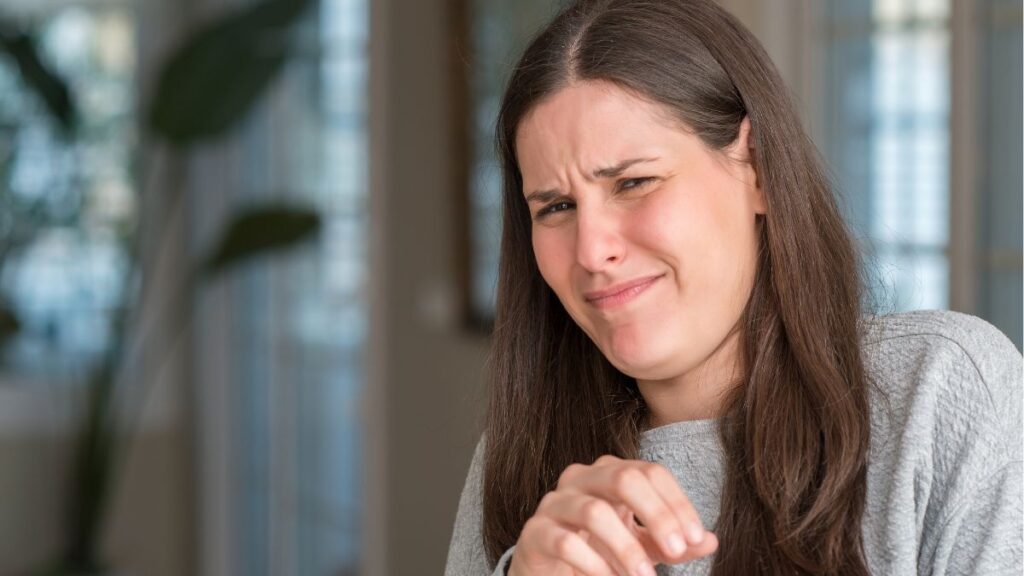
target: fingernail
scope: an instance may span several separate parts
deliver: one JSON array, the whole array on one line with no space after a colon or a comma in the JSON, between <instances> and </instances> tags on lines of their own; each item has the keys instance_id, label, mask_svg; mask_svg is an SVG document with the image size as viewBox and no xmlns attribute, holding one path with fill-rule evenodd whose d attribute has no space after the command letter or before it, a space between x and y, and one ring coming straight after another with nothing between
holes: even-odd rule
<instances>
[{"instance_id":1,"label":"fingernail","mask_svg":"<svg viewBox=\"0 0 1024 576\"><path fill-rule=\"evenodd\" d=\"M674 556L680 556L685 552L686 546L682 537L678 534L672 532L665 540L667 550Z\"/></svg>"},{"instance_id":2,"label":"fingernail","mask_svg":"<svg viewBox=\"0 0 1024 576\"><path fill-rule=\"evenodd\" d=\"M642 561L637 567L633 573L637 576L656 576L653 566L647 561Z\"/></svg>"},{"instance_id":3,"label":"fingernail","mask_svg":"<svg viewBox=\"0 0 1024 576\"><path fill-rule=\"evenodd\" d=\"M687 528L687 540L692 544L700 544L704 539L705 535L703 527L698 522L692 522Z\"/></svg>"}]
</instances>

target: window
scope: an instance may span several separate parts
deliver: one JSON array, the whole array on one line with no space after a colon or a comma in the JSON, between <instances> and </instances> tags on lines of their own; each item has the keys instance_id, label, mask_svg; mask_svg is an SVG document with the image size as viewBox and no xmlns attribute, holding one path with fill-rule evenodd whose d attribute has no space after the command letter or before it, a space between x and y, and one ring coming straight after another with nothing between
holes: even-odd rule
<instances>
[{"instance_id":1,"label":"window","mask_svg":"<svg viewBox=\"0 0 1024 576\"><path fill-rule=\"evenodd\" d=\"M0 58L0 295L14 311L23 328L3 349L3 370L18 381L61 383L81 381L101 354L111 345L113 312L124 303L127 265L126 231L135 225L134 183L131 176L134 143L134 24L130 2L64 2L21 15L19 21L34 37L42 59L68 83L79 118L79 131L66 136L35 94L27 90L17 68L6 55Z\"/></svg>"},{"instance_id":2,"label":"window","mask_svg":"<svg viewBox=\"0 0 1024 576\"><path fill-rule=\"evenodd\" d=\"M365 0L320 0L300 24L298 48L252 115L222 147L204 150L197 167L201 174L193 191L192 236L220 227L233 207L272 199L315 206L323 220L319 242L236 269L202 294L197 312L196 347L200 419L202 423L201 552L202 574L260 574L341 575L357 573L362 558L361 451L364 435L359 414L363 382L366 321L368 147L367 142L368 4Z\"/></svg>"},{"instance_id":3,"label":"window","mask_svg":"<svg viewBox=\"0 0 1024 576\"><path fill-rule=\"evenodd\" d=\"M948 308L949 236L950 7L948 0L879 0L857 3L832 0L828 8L829 30L827 96L828 138L823 147L837 175L839 190L856 233L864 240L867 270L874 302L884 310L937 309Z\"/></svg>"}]
</instances>

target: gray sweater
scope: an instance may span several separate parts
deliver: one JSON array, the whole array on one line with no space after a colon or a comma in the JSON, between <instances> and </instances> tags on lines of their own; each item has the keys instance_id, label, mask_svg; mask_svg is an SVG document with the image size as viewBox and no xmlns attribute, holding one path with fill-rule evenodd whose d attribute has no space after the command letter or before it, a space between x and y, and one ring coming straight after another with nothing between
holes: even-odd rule
<instances>
[{"instance_id":1,"label":"gray sweater","mask_svg":"<svg viewBox=\"0 0 1024 576\"><path fill-rule=\"evenodd\" d=\"M865 513L861 524L869 570L876 575L939 574L1021 575L1024 532L1022 438L1022 356L1001 332L978 318L950 312L916 312L865 319L863 354L868 373L887 394L889 405L872 394L872 428ZM723 473L723 455L714 420L678 422L644 432L639 450L643 460L661 463L672 471L712 532L718 519ZM481 487L484 440L477 447L461 497L445 572L447 576L501 575L515 548L506 551L496 567L487 564L481 536ZM709 573L710 557L686 564L657 567L660 576L700 575Z\"/></svg>"}]
</instances>

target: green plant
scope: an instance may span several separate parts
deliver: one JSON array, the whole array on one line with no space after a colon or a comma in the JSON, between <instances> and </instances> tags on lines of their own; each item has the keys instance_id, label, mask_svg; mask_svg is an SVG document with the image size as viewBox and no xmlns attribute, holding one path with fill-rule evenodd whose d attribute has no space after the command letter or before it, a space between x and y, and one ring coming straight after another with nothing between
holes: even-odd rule
<instances>
[{"instance_id":1,"label":"green plant","mask_svg":"<svg viewBox=\"0 0 1024 576\"><path fill-rule=\"evenodd\" d=\"M16 69L26 88L37 97L57 125L61 134L68 138L72 138L76 128L77 113L67 83L40 58L35 39L6 18L0 16L0 51ZM52 223L53 217L45 208L44 203L38 200L30 201L11 194L6 185L0 189L0 271L2 271L8 255L32 242L37 231ZM21 330L21 323L16 310L0 296L0 347ZM19 125L4 125L2 131L5 137L17 132ZM9 157L3 159L0 172L6 179L10 161Z\"/></svg>"},{"instance_id":2,"label":"green plant","mask_svg":"<svg viewBox=\"0 0 1024 576\"><path fill-rule=\"evenodd\" d=\"M262 0L219 18L187 36L160 71L152 101L145 108L145 128L154 139L167 145L177 155L198 143L225 137L247 116L293 54L296 22L315 0ZM128 327L131 316L126 305L114 321L115 341L88 381L88 397L73 447L72 473L68 482L66 530L63 553L41 574L96 574L104 572L98 551L99 535L103 525L112 484L119 465L118 437L133 432L122 430L113 408L119 394L117 373L126 349L126 337L146 339L148 334L134 334ZM240 210L226 226L216 245L184 280L179 299L169 305L186 311L198 284L225 273L243 262L297 245L314 237L320 229L320 214L308 207L270 202ZM26 85L33 89L68 134L73 134L75 113L68 85L44 65L36 53L31 38L0 22L0 48L14 59ZM18 320L14 311L0 306L0 337L17 329ZM137 239L130 238L131 275L141 270ZM178 185L170 186L169 193L176 196L183 193Z\"/></svg>"}]
</instances>

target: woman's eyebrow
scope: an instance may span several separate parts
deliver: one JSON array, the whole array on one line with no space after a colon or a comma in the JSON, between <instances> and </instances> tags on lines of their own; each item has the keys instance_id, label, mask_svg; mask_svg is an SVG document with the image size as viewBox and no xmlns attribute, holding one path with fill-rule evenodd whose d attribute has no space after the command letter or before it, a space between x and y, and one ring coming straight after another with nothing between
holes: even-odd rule
<instances>
[{"instance_id":1,"label":"woman's eyebrow","mask_svg":"<svg viewBox=\"0 0 1024 576\"><path fill-rule=\"evenodd\" d=\"M657 157L649 157L647 158L638 158L628 159L612 166L598 169L592 173L595 179L604 179L617 177L628 168L636 164L653 162L661 159ZM527 203L548 203L565 195L554 189L547 189L545 190L538 190L530 193L526 197Z\"/></svg>"},{"instance_id":2,"label":"woman's eyebrow","mask_svg":"<svg viewBox=\"0 0 1024 576\"><path fill-rule=\"evenodd\" d=\"M526 196L527 203L540 203L545 204L563 196L565 196L553 188L546 190L541 190L535 191Z\"/></svg>"},{"instance_id":3,"label":"woman's eyebrow","mask_svg":"<svg viewBox=\"0 0 1024 576\"><path fill-rule=\"evenodd\" d=\"M593 173L593 178L613 178L618 176L629 167L641 163L653 162L660 158L654 157L649 158L640 158L628 159L609 167L597 169Z\"/></svg>"}]
</instances>

